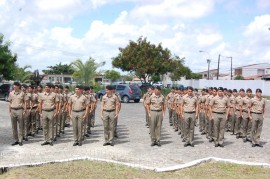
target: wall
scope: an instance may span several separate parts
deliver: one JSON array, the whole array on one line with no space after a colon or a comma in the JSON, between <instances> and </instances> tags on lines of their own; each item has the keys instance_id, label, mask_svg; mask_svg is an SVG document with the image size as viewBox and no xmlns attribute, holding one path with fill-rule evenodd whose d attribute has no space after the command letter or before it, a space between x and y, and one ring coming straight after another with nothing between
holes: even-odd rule
<instances>
[{"instance_id":1,"label":"wall","mask_svg":"<svg viewBox=\"0 0 270 179\"><path fill-rule=\"evenodd\" d=\"M247 88L251 88L253 92L254 93L257 88L258 88L262 89L263 95L270 96L270 81L258 80L206 80L203 79L199 80L185 80L177 81L176 84L181 84L185 86L192 86L192 87L200 89L208 87L223 87L229 89L236 89L238 90L242 88L246 90Z\"/></svg>"}]
</instances>

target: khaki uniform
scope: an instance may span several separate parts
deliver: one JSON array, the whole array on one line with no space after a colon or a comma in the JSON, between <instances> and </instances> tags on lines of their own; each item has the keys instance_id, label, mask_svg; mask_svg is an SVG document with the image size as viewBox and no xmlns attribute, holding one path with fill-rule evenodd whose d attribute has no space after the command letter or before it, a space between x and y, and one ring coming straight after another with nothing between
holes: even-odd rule
<instances>
[{"instance_id":1,"label":"khaki uniform","mask_svg":"<svg viewBox=\"0 0 270 179\"><path fill-rule=\"evenodd\" d=\"M151 142L154 143L159 143L160 141L161 129L163 118L163 111L165 104L165 99L163 95L161 94L158 96L154 94L153 94L146 103L149 107L151 116L149 123L150 121L150 130Z\"/></svg>"},{"instance_id":2,"label":"khaki uniform","mask_svg":"<svg viewBox=\"0 0 270 179\"><path fill-rule=\"evenodd\" d=\"M215 144L223 145L224 140L224 136L226 119L227 114L226 113L227 108L230 107L230 103L228 98L224 96L222 97L221 97L217 95L210 101L210 105L212 108L212 112L214 120L214 133L213 137Z\"/></svg>"},{"instance_id":3,"label":"khaki uniform","mask_svg":"<svg viewBox=\"0 0 270 179\"><path fill-rule=\"evenodd\" d=\"M193 145L194 137L194 132L196 119L195 118L198 102L198 100L197 96L193 95L192 96L186 95L182 100L182 106L185 130L185 134L184 139L185 137L186 144L190 144Z\"/></svg>"},{"instance_id":4,"label":"khaki uniform","mask_svg":"<svg viewBox=\"0 0 270 179\"><path fill-rule=\"evenodd\" d=\"M241 128L242 137L246 138L250 138L251 128L251 120L249 118L248 112L248 108L251 98L247 96L246 96L241 100L239 105L241 106L243 119L242 123Z\"/></svg>"},{"instance_id":5,"label":"khaki uniform","mask_svg":"<svg viewBox=\"0 0 270 179\"><path fill-rule=\"evenodd\" d=\"M36 123L37 127L37 131L42 129L43 128L42 124L42 120L40 115L41 114L37 113L37 122ZM42 92L41 93L39 92L35 93L38 95L38 100L40 96L41 96Z\"/></svg>"},{"instance_id":6,"label":"khaki uniform","mask_svg":"<svg viewBox=\"0 0 270 179\"><path fill-rule=\"evenodd\" d=\"M117 96L113 94L109 96L110 95L105 94L102 98L101 105L103 107L102 116L103 117L104 133L105 143L112 143L114 138L114 131L116 119L115 117L116 113L116 110L119 100Z\"/></svg>"},{"instance_id":7,"label":"khaki uniform","mask_svg":"<svg viewBox=\"0 0 270 179\"><path fill-rule=\"evenodd\" d=\"M93 94L89 94L85 96L88 98L89 102L89 109L88 114L86 120L84 124L84 134L89 133L91 133L92 122L91 122L93 110L94 110L94 105L96 101L95 96L94 98Z\"/></svg>"},{"instance_id":8,"label":"khaki uniform","mask_svg":"<svg viewBox=\"0 0 270 179\"><path fill-rule=\"evenodd\" d=\"M63 99L64 101L63 96L61 93L56 93L57 97L58 95L59 103L59 112L57 117L55 118L54 123L54 137L57 138L55 137L60 136L60 132L61 122L62 114L63 114L62 112L63 102L64 104Z\"/></svg>"},{"instance_id":9,"label":"khaki uniform","mask_svg":"<svg viewBox=\"0 0 270 179\"><path fill-rule=\"evenodd\" d=\"M252 117L252 121L251 136L252 144L260 144L260 138L262 130L264 117L263 116L265 108L266 102L264 98L259 98L255 96L255 97L250 100L249 104L250 112Z\"/></svg>"},{"instance_id":10,"label":"khaki uniform","mask_svg":"<svg viewBox=\"0 0 270 179\"><path fill-rule=\"evenodd\" d=\"M58 105L59 99L58 95L57 94L53 92L47 93L48 92L44 92L40 94L38 102L42 103L42 114L41 119L42 117L42 122L44 138L45 142L53 143L54 131L54 115L57 111L56 110L56 105Z\"/></svg>"},{"instance_id":11,"label":"khaki uniform","mask_svg":"<svg viewBox=\"0 0 270 179\"><path fill-rule=\"evenodd\" d=\"M175 93L173 93L171 97L171 104L172 116L173 126L176 132L177 130L178 132L178 124L175 106L174 102L176 97L179 95Z\"/></svg>"},{"instance_id":12,"label":"khaki uniform","mask_svg":"<svg viewBox=\"0 0 270 179\"><path fill-rule=\"evenodd\" d=\"M230 112L228 120L227 128L229 131L234 133L235 127L235 115L234 110L235 100L236 96L232 95L230 96L228 96L228 98L230 102Z\"/></svg>"},{"instance_id":13,"label":"khaki uniform","mask_svg":"<svg viewBox=\"0 0 270 179\"><path fill-rule=\"evenodd\" d=\"M198 104L199 106L200 104L199 113L199 126L200 132L205 133L206 133L205 128L206 130L205 124L206 126L206 122L205 119L206 121L205 105L207 96L206 95L202 95L199 97Z\"/></svg>"},{"instance_id":14,"label":"khaki uniform","mask_svg":"<svg viewBox=\"0 0 270 179\"><path fill-rule=\"evenodd\" d=\"M95 121L95 113L97 105L98 97L96 93L90 93L90 96L91 94L94 98L95 100L93 107L92 111L91 109L92 112L90 114L90 127L94 127Z\"/></svg>"},{"instance_id":15,"label":"khaki uniform","mask_svg":"<svg viewBox=\"0 0 270 179\"><path fill-rule=\"evenodd\" d=\"M211 140L213 140L214 126L214 122L211 118L210 113L209 115L209 110L208 112L208 132L206 136L207 137ZM206 101L207 106L211 105L210 104L210 103L214 97L213 95L209 95Z\"/></svg>"},{"instance_id":16,"label":"khaki uniform","mask_svg":"<svg viewBox=\"0 0 270 179\"><path fill-rule=\"evenodd\" d=\"M68 102L71 108L71 118L72 122L73 130L74 141L77 143L81 143L82 142L84 133L83 132L83 117L87 111L89 103L89 99L84 95L82 94L79 96L76 95L78 94L75 94L71 96Z\"/></svg>"},{"instance_id":17,"label":"khaki uniform","mask_svg":"<svg viewBox=\"0 0 270 179\"><path fill-rule=\"evenodd\" d=\"M31 110L30 117L31 127L30 132L33 136L38 130L37 125L38 116L39 118L37 110L38 106L38 94L36 93L32 93L31 98Z\"/></svg>"},{"instance_id":18,"label":"khaki uniform","mask_svg":"<svg viewBox=\"0 0 270 179\"><path fill-rule=\"evenodd\" d=\"M67 110L68 106L68 102L70 98L72 95L72 93L70 92L66 93L64 93L64 97L66 102L65 106L65 110L63 111L63 115L62 126L61 124L62 128L61 130L64 131L65 125L66 124L70 124L70 116L68 114L68 108Z\"/></svg>"},{"instance_id":19,"label":"khaki uniform","mask_svg":"<svg viewBox=\"0 0 270 179\"><path fill-rule=\"evenodd\" d=\"M117 136L117 124L118 124L118 117L119 117L119 115L116 117L116 121L115 121L114 135ZM119 104L121 106L121 97L119 93L116 92L115 94L117 96ZM119 111L118 111L118 114L119 114ZM119 109L120 110L120 109Z\"/></svg>"},{"instance_id":20,"label":"khaki uniform","mask_svg":"<svg viewBox=\"0 0 270 179\"><path fill-rule=\"evenodd\" d=\"M175 115L177 123L177 126L180 131L178 132L179 136L181 133L181 137L184 137L184 133L185 129L184 128L184 124L183 120L181 116L181 112L180 109L182 108L180 108L182 100L182 97L179 93L174 99L174 103L176 115Z\"/></svg>"},{"instance_id":21,"label":"khaki uniform","mask_svg":"<svg viewBox=\"0 0 270 179\"><path fill-rule=\"evenodd\" d=\"M166 101L168 109L169 117L169 123L172 124L173 123L172 116L171 102L171 98L173 94L171 91L166 97Z\"/></svg>"},{"instance_id":22,"label":"khaki uniform","mask_svg":"<svg viewBox=\"0 0 270 179\"><path fill-rule=\"evenodd\" d=\"M11 121L13 133L13 137L15 141L22 142L23 138L24 124L23 117L24 103L25 97L24 99L25 94L21 91L17 92L13 91L9 94L8 102L9 100L11 111L10 115L11 117ZM19 125L19 131L18 133L18 129L17 125Z\"/></svg>"},{"instance_id":23,"label":"khaki uniform","mask_svg":"<svg viewBox=\"0 0 270 179\"><path fill-rule=\"evenodd\" d=\"M148 101L150 97L150 96L153 94L148 92L144 94L143 99L144 106L145 110L146 118L146 126L149 126L149 117L146 106L146 101Z\"/></svg>"},{"instance_id":24,"label":"khaki uniform","mask_svg":"<svg viewBox=\"0 0 270 179\"><path fill-rule=\"evenodd\" d=\"M24 121L24 136L26 139L28 135L30 135L31 122L30 119L31 115L30 117L31 109L30 103L31 101L31 95L32 97L31 93L27 92L26 91L25 96L26 110L24 116L23 115Z\"/></svg>"},{"instance_id":25,"label":"khaki uniform","mask_svg":"<svg viewBox=\"0 0 270 179\"><path fill-rule=\"evenodd\" d=\"M242 116L240 114L240 105L239 107L240 102L242 99L242 98L240 95L236 97L235 100L235 118L236 122L235 123L235 127L234 131L236 135L240 136L242 135L241 132L240 128L241 126L242 120Z\"/></svg>"}]
</instances>

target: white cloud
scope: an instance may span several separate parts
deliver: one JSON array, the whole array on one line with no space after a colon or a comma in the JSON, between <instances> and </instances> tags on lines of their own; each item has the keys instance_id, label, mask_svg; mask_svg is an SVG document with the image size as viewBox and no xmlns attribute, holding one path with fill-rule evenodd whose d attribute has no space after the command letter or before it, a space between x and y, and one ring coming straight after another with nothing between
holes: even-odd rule
<instances>
[{"instance_id":1,"label":"white cloud","mask_svg":"<svg viewBox=\"0 0 270 179\"><path fill-rule=\"evenodd\" d=\"M202 34L202 33L197 36L197 44L199 47L203 47L210 46L222 40L222 35L218 33L214 33L216 32L209 34Z\"/></svg>"},{"instance_id":2,"label":"white cloud","mask_svg":"<svg viewBox=\"0 0 270 179\"><path fill-rule=\"evenodd\" d=\"M6 1L7 0L0 0L0 6L1 6L5 5Z\"/></svg>"}]
</instances>

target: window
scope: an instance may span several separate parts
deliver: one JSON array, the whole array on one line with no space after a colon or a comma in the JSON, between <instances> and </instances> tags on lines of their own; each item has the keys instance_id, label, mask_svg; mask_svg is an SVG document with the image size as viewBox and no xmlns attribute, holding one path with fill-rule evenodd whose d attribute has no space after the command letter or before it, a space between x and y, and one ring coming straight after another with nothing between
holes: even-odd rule
<instances>
[{"instance_id":1,"label":"window","mask_svg":"<svg viewBox=\"0 0 270 179\"><path fill-rule=\"evenodd\" d=\"M120 85L119 84L116 88L116 90L124 90L126 86Z\"/></svg>"}]
</instances>

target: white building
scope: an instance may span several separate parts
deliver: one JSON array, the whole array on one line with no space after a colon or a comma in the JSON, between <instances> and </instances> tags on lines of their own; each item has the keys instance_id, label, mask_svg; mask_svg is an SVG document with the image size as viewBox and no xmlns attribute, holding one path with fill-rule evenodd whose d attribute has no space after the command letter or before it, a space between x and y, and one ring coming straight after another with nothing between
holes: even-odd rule
<instances>
[{"instance_id":1,"label":"white building","mask_svg":"<svg viewBox=\"0 0 270 179\"><path fill-rule=\"evenodd\" d=\"M253 64L236 68L234 70L236 76L241 76L245 78L243 79L250 80L258 80L265 79L268 75L269 77L270 71L270 64L268 63L261 63L257 64Z\"/></svg>"}]
</instances>

